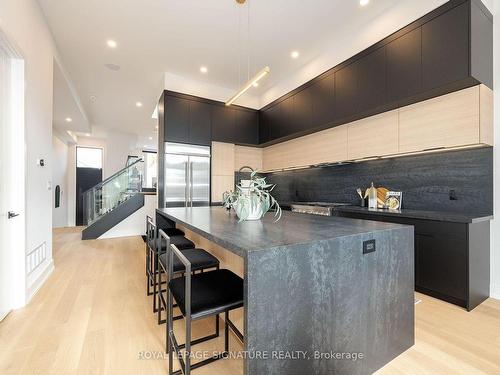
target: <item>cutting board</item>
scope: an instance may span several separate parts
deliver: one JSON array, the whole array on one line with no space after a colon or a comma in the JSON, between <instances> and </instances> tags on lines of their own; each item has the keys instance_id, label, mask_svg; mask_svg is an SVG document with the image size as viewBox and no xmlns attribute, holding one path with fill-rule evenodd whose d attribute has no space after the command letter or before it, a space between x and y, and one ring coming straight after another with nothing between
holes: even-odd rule
<instances>
[{"instance_id":1,"label":"cutting board","mask_svg":"<svg viewBox=\"0 0 500 375\"><path fill-rule=\"evenodd\" d=\"M378 206L379 208L383 208L385 204L386 197L386 193L390 190L384 187L378 187L377 190L377 200Z\"/></svg>"}]
</instances>

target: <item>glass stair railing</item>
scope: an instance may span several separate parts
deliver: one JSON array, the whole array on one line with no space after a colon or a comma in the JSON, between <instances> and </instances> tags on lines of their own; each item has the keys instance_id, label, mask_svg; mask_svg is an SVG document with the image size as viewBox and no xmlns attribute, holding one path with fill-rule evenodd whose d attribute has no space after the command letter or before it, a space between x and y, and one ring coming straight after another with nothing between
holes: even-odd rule
<instances>
[{"instance_id":1,"label":"glass stair railing","mask_svg":"<svg viewBox=\"0 0 500 375\"><path fill-rule=\"evenodd\" d=\"M87 226L92 224L108 213L112 211L129 199L134 196L141 193L144 170L144 163L143 159L138 159L105 180L83 193L84 217Z\"/></svg>"}]
</instances>

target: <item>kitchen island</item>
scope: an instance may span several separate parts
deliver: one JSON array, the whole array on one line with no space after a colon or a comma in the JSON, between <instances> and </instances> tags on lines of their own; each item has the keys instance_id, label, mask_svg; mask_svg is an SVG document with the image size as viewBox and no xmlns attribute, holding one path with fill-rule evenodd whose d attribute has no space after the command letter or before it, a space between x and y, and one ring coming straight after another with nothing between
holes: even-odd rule
<instances>
[{"instance_id":1,"label":"kitchen island","mask_svg":"<svg viewBox=\"0 0 500 375\"><path fill-rule=\"evenodd\" d=\"M166 208L157 210L157 220L186 228L209 241L242 258L244 265L244 329L246 357L244 368L245 374L371 374L414 344L414 258L413 227L403 225L335 217L324 217L285 212L280 221L274 222L273 214L268 214L260 221L239 222L234 213L229 213L221 207L202 207L198 208Z\"/></svg>"}]
</instances>

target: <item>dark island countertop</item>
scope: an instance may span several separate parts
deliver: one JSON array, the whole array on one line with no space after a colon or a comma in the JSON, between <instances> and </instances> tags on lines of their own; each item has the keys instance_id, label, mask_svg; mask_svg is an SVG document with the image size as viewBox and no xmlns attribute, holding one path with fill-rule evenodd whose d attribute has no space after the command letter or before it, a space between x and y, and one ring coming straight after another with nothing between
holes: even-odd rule
<instances>
[{"instance_id":1,"label":"dark island countertop","mask_svg":"<svg viewBox=\"0 0 500 375\"><path fill-rule=\"evenodd\" d=\"M228 212L222 207L208 207L182 208L167 208L157 209L157 213L227 249L245 258L248 252L270 249L284 246L318 242L337 238L400 228L403 225L337 217L327 217L289 212L284 210L281 220L274 222L274 213L267 213L262 220L239 222L234 212Z\"/></svg>"},{"instance_id":2,"label":"dark island countertop","mask_svg":"<svg viewBox=\"0 0 500 375\"><path fill-rule=\"evenodd\" d=\"M461 223L475 223L493 219L493 215L485 213L464 213L456 212L436 211L416 210L404 209L400 210L378 209L371 209L366 207L354 206L343 206L335 209L336 212L348 212L365 214L369 215L386 216L391 216L404 218L428 220Z\"/></svg>"}]
</instances>

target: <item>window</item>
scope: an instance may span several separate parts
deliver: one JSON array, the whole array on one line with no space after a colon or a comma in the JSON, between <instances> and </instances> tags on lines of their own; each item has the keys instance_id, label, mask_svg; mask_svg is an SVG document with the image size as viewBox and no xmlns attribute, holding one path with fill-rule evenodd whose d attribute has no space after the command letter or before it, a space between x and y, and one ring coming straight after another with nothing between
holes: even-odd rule
<instances>
[{"instance_id":1,"label":"window","mask_svg":"<svg viewBox=\"0 0 500 375\"><path fill-rule=\"evenodd\" d=\"M102 169L102 156L103 150L99 148L77 147L77 158L76 156L77 164L77 168L91 168Z\"/></svg>"},{"instance_id":2,"label":"window","mask_svg":"<svg viewBox=\"0 0 500 375\"><path fill-rule=\"evenodd\" d=\"M145 163L143 186L144 188L155 189L157 188L157 183L158 163L157 154L156 152L144 151L144 165Z\"/></svg>"}]
</instances>

